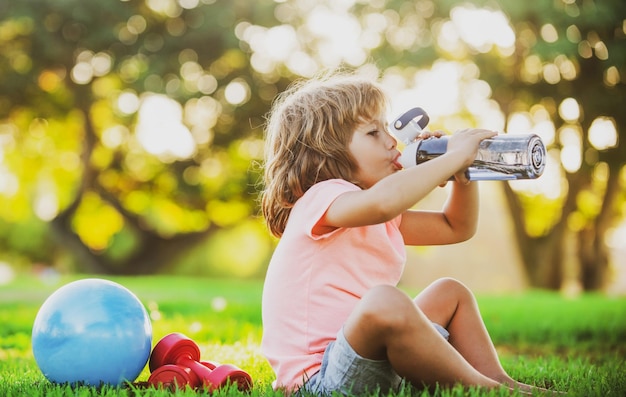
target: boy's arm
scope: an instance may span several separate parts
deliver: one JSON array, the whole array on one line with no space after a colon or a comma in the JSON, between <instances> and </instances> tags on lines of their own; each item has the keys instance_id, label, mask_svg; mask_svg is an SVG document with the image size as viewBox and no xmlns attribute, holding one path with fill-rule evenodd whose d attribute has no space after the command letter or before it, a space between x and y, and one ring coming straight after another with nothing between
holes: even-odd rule
<instances>
[{"instance_id":1,"label":"boy's arm","mask_svg":"<svg viewBox=\"0 0 626 397\"><path fill-rule=\"evenodd\" d=\"M425 231L440 232L441 237L429 244L445 244L464 240L468 237L467 228L460 225L467 222L467 217L462 208L477 199L475 183L464 186L454 186L450 198L440 213L423 212L417 213L407 211L452 175L464 170L473 162L480 141L496 134L486 130L476 129L457 134L449 140L447 153L425 163L395 173L384 178L369 189L341 194L330 206L318 225L321 232L340 227L356 227L386 222L404 213L401 229L407 244L423 244L419 238Z\"/></svg>"},{"instance_id":2,"label":"boy's arm","mask_svg":"<svg viewBox=\"0 0 626 397\"><path fill-rule=\"evenodd\" d=\"M407 245L437 245L458 243L471 238L475 233L478 220L479 208L478 184L474 182L467 184L453 182L451 192L443 207L442 211L421 211L409 210L403 214L400 230Z\"/></svg>"}]
</instances>

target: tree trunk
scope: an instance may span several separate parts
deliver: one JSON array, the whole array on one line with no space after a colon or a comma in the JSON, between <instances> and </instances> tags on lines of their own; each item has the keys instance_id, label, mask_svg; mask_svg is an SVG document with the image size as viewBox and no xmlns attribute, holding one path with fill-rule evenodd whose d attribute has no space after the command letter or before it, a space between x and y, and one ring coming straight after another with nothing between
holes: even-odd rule
<instances>
[{"instance_id":1,"label":"tree trunk","mask_svg":"<svg viewBox=\"0 0 626 397\"><path fill-rule=\"evenodd\" d=\"M83 171L73 201L50 222L53 233L59 244L65 246L74 259L77 270L81 272L102 274L133 275L153 274L170 266L191 249L206 240L208 236L218 230L219 226L210 223L206 229L195 232L177 234L169 238L159 235L157 231L143 227L141 217L126 210L115 196L111 194L98 183L97 178L98 171L91 164L91 158L97 139L90 113L91 99L88 88L76 85L73 92L79 100L83 117L83 132L84 136L81 157ZM86 192L96 192L102 200L113 206L124 219L125 224L137 234L138 243L134 251L124 258L114 259L90 249L73 229L72 220Z\"/></svg>"},{"instance_id":2,"label":"tree trunk","mask_svg":"<svg viewBox=\"0 0 626 397\"><path fill-rule=\"evenodd\" d=\"M599 290L606 286L608 279L607 275L610 268L609 252L606 243L606 234L611 225L611 220L615 219L614 212L614 206L620 192L619 167L608 168L608 174L604 191L604 196L601 209L595 220L579 232L578 237L580 265L580 282L584 290L588 291Z\"/></svg>"},{"instance_id":3,"label":"tree trunk","mask_svg":"<svg viewBox=\"0 0 626 397\"><path fill-rule=\"evenodd\" d=\"M582 173L568 175L568 193L563 204L561 214L558 221L547 234L538 237L529 235L526 229L524 209L517 194L508 183L502 183L508 208L513 221L515 238L529 282L531 287L555 290L560 289L564 281L565 269L564 263L566 244L567 218L576 209L576 196L589 178L581 177Z\"/></svg>"},{"instance_id":4,"label":"tree trunk","mask_svg":"<svg viewBox=\"0 0 626 397\"><path fill-rule=\"evenodd\" d=\"M607 274L609 267L609 260L608 251L603 241L603 237L599 237L599 232L595 227L591 226L580 231L578 235L580 266L580 275L579 279L582 287L585 291L601 290L605 285L607 280Z\"/></svg>"},{"instance_id":5,"label":"tree trunk","mask_svg":"<svg viewBox=\"0 0 626 397\"><path fill-rule=\"evenodd\" d=\"M553 233L548 236L540 238L528 238L524 243L524 248L522 254L523 261L525 266L529 282L532 287L554 290L558 290L561 286L563 277L563 234L559 230L559 233Z\"/></svg>"}]
</instances>

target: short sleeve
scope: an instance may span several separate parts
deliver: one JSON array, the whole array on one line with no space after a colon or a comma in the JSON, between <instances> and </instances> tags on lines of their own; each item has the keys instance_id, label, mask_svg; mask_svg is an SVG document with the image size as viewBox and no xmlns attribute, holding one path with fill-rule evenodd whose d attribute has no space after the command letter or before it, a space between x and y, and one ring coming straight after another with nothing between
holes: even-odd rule
<instances>
[{"instance_id":1,"label":"short sleeve","mask_svg":"<svg viewBox=\"0 0 626 397\"><path fill-rule=\"evenodd\" d=\"M323 238L333 233L331 232L324 235L316 235L312 233L315 226L321 219L334 200L342 194L348 192L362 190L357 186L344 180L338 179L333 179L318 183L311 187L302 198L300 198L294 207L292 214L295 218L290 218L289 222L297 222L303 225L306 232L309 237L315 239Z\"/></svg>"}]
</instances>

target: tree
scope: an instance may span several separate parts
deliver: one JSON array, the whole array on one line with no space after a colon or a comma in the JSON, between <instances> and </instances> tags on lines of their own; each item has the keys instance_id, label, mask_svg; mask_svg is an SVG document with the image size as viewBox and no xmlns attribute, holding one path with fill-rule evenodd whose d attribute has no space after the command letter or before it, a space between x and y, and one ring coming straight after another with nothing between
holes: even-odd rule
<instances>
[{"instance_id":1,"label":"tree","mask_svg":"<svg viewBox=\"0 0 626 397\"><path fill-rule=\"evenodd\" d=\"M569 236L575 239L580 283L585 290L598 290L606 284L609 268L609 255L606 243L607 232L623 215L619 204L624 202L624 177L620 176L626 161L626 148L617 142L626 139L624 106L626 102L625 82L622 76L626 76L626 32L623 25L626 3L619 1L600 2L579 1L575 2L543 2L525 6L503 2L502 6L517 33L515 52L499 64L479 64L482 70L493 70L497 72L484 77L494 87L494 96L506 114L511 115L521 110L531 113L540 109L548 113L557 133L552 149L559 157L563 170L564 193L555 201L560 204L547 203L557 214L539 234L528 231L525 214L529 206L543 207L546 197L525 197L515 192L508 184L504 185L511 214L515 221L517 239L532 285L558 289L561 285Z\"/></svg>"},{"instance_id":2,"label":"tree","mask_svg":"<svg viewBox=\"0 0 626 397\"><path fill-rule=\"evenodd\" d=\"M9 223L44 222L51 226L50 234L74 255L81 271L133 274L152 273L172 265L183 254L212 235L255 216L257 173L249 164L260 157L262 117L273 94L283 87L280 79L269 79L252 72L245 52L239 47L234 28L243 17L273 18L268 4L253 5L245 1L193 3L126 1L108 2L105 8L98 1L61 1L31 0L22 2L3 2L0 6L0 77L3 82L0 91L3 161L2 176L19 184L17 188L4 183L2 218ZM163 124L153 125L155 114Z\"/></svg>"},{"instance_id":3,"label":"tree","mask_svg":"<svg viewBox=\"0 0 626 397\"><path fill-rule=\"evenodd\" d=\"M577 266L584 289L599 289L605 281L609 264L606 234L624 214L625 182L624 123L626 56L624 20L626 6L621 0L585 0L518 2L419 0L285 2L233 0L163 1L111 1L105 10L96 2L72 0L31 0L0 3L0 155L0 234L16 223L38 232L31 245L0 238L0 244L28 251L31 257L41 258L46 225L93 269L118 273L142 273L158 271L177 261L184 252L242 223L256 223L259 170L253 165L261 157L263 117L275 95L295 78L310 76L324 68L345 67L379 73L384 85L400 97L424 100L434 128L452 129L478 126L540 133L549 147L550 172L534 184L503 183L518 245L532 286L556 289L562 284L565 266ZM570 246L576 246L575 264L568 264ZM154 127L155 112L168 123ZM433 85L433 76L443 70L444 79ZM447 112L437 109L443 102L451 108Z\"/></svg>"}]
</instances>

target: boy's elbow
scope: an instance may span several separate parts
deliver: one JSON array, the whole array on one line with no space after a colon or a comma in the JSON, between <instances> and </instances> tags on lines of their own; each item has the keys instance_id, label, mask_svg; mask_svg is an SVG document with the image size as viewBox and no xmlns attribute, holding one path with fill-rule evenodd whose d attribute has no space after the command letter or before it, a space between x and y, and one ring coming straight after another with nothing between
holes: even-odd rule
<instances>
[{"instance_id":1,"label":"boy's elbow","mask_svg":"<svg viewBox=\"0 0 626 397\"><path fill-rule=\"evenodd\" d=\"M476 234L474 233L465 233L458 236L458 240L457 243L461 243L469 240Z\"/></svg>"},{"instance_id":2,"label":"boy's elbow","mask_svg":"<svg viewBox=\"0 0 626 397\"><path fill-rule=\"evenodd\" d=\"M459 243L467 241L471 239L476 233L477 229L476 225L471 225L473 226L468 226L460 229L458 233L458 241Z\"/></svg>"},{"instance_id":3,"label":"boy's elbow","mask_svg":"<svg viewBox=\"0 0 626 397\"><path fill-rule=\"evenodd\" d=\"M452 239L451 237L452 243L459 243L464 242L472 238L476 234L477 230L477 222L454 222L449 219L443 215L451 231Z\"/></svg>"}]
</instances>

